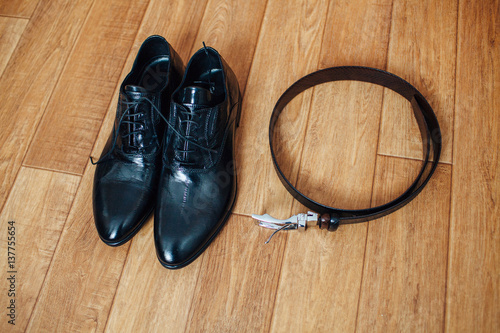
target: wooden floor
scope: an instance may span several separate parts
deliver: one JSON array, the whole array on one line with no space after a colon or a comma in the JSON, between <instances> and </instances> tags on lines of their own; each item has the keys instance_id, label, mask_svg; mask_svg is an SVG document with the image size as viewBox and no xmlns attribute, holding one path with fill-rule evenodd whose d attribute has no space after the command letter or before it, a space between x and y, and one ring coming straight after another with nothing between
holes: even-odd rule
<instances>
[{"instance_id":1,"label":"wooden floor","mask_svg":"<svg viewBox=\"0 0 500 333\"><path fill-rule=\"evenodd\" d=\"M178 1L144 0L3 0L0 4L0 230L1 248L0 332L96 331L123 332L402 332L499 332L500 328L500 8L499 0L291 0L220 0ZM205 42L219 51L236 73L244 96L242 121L237 136L238 197L234 213L225 228L203 255L191 265L178 271L165 270L155 259L152 218L129 243L114 249L100 242L93 223L91 195L94 170L88 156L98 157L112 128L119 85L129 70L141 43L150 34L164 35L185 61ZM293 81L317 69L342 65L362 65L385 69L413 83L433 105L443 132L442 162L425 190L408 206L380 220L340 228L334 233L310 228L306 233L283 232L264 245L271 231L254 226L250 213L268 213L281 219L306 210L285 191L274 172L267 141L269 115L278 97ZM381 204L400 194L418 172L422 148L417 125L405 100L396 94L368 83L328 83L305 92L290 105L280 119L279 131L282 141L279 159L288 165L284 171L301 190L321 202L343 208L364 208ZM8 325L7 242L9 221L16 221L16 326Z\"/></svg>"}]
</instances>

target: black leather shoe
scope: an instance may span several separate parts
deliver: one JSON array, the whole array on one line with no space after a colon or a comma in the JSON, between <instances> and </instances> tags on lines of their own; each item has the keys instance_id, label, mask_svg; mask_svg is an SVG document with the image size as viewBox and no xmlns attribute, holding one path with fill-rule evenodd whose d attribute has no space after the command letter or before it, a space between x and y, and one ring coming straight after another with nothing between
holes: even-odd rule
<instances>
[{"instance_id":1,"label":"black leather shoe","mask_svg":"<svg viewBox=\"0 0 500 333\"><path fill-rule=\"evenodd\" d=\"M173 93L170 112L171 123L174 127L167 129L168 136L163 155L163 167L160 179L154 223L155 244L158 258L162 265L171 269L183 268L197 258L207 247L223 227L229 216L236 197L236 179L233 152L235 131L239 118L241 107L241 99L237 79L228 65L214 49L206 47L194 54L186 68L183 80L179 88Z\"/></svg>"},{"instance_id":2,"label":"black leather shoe","mask_svg":"<svg viewBox=\"0 0 500 333\"><path fill-rule=\"evenodd\" d=\"M140 49L131 71L121 85L115 122L113 130L102 153L95 171L93 191L93 207L95 223L99 235L103 242L111 246L118 246L128 241L141 227L154 208L158 181L161 170L161 145L165 132L165 123L162 119L168 113L171 94L181 81L183 69L183 65L178 55L162 36L151 36L145 40Z\"/></svg>"}]
</instances>

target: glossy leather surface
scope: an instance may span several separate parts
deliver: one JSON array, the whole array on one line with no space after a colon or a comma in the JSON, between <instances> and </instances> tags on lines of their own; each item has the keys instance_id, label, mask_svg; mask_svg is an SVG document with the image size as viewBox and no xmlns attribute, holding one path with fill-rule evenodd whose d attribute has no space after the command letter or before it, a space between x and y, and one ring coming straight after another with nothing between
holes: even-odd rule
<instances>
[{"instance_id":1,"label":"glossy leather surface","mask_svg":"<svg viewBox=\"0 0 500 333\"><path fill-rule=\"evenodd\" d=\"M175 269L186 266L199 256L215 237L228 219L236 196L236 179L234 159L234 135L241 107L239 87L234 73L216 51L207 47L197 52L191 59L180 87L172 95L170 118L184 138L168 130L168 144L164 146L163 163L155 212L155 242L158 259L166 268ZM193 95L188 98L193 103L188 103L184 95L186 91L198 89L198 95ZM209 99L202 95L208 91L204 89L209 89L211 95ZM203 149L193 144L199 144Z\"/></svg>"},{"instance_id":2,"label":"glossy leather surface","mask_svg":"<svg viewBox=\"0 0 500 333\"><path fill-rule=\"evenodd\" d=\"M121 245L130 239L140 228L154 208L158 181L161 170L161 145L165 132L165 124L158 112L162 112L165 116L168 112L171 94L180 82L184 66L178 55L162 36L150 36L141 46L131 71L121 85L114 127L95 170L93 192L93 205L95 225L101 239L107 244L113 246Z\"/></svg>"}]
</instances>

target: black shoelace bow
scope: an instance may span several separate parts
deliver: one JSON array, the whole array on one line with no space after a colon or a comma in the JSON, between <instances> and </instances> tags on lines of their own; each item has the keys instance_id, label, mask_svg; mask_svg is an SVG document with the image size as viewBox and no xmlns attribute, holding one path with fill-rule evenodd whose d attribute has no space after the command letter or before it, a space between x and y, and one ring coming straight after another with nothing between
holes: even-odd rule
<instances>
[{"instance_id":1,"label":"black shoelace bow","mask_svg":"<svg viewBox=\"0 0 500 333\"><path fill-rule=\"evenodd\" d=\"M129 101L123 102L127 107L121 116L117 126L113 129L113 142L111 147L108 152L97 161L95 163L92 157L90 157L91 163L94 165L104 162L111 154L116 146L116 142L119 134L119 130L122 124L141 125L139 129L131 131L122 136L122 138L128 137L142 132L144 128L144 124L139 120L135 120L135 117L144 118L144 112L139 112L139 105L146 102L150 104L152 108L166 123L175 134L187 142L201 149L212 152L217 152L217 151L199 144L193 141L191 136L186 136L179 132L165 117L152 101L146 97L142 97L135 101ZM199 126L195 121L189 119L187 120L181 120L181 122L190 122ZM133 108L134 113L130 113ZM128 119L124 118L128 115ZM190 150L186 152L192 152Z\"/></svg>"}]
</instances>

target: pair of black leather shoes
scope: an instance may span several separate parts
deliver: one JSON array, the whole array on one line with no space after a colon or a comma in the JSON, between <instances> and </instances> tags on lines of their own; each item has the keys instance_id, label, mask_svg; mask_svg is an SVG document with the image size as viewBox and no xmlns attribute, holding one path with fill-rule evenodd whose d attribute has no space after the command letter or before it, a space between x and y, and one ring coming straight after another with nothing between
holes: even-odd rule
<instances>
[{"instance_id":1,"label":"pair of black leather shoes","mask_svg":"<svg viewBox=\"0 0 500 333\"><path fill-rule=\"evenodd\" d=\"M95 224L101 240L111 246L118 246L128 241L137 233L154 209L154 234L157 257L163 266L173 269L184 267L197 258L213 240L228 219L236 196L236 178L234 160L234 137L241 110L241 97L236 76L215 49L205 46L193 55L185 71L181 59L162 36L151 36L145 40L139 51L131 71L121 85L114 128L98 161L94 177L93 202Z\"/></svg>"}]
</instances>

